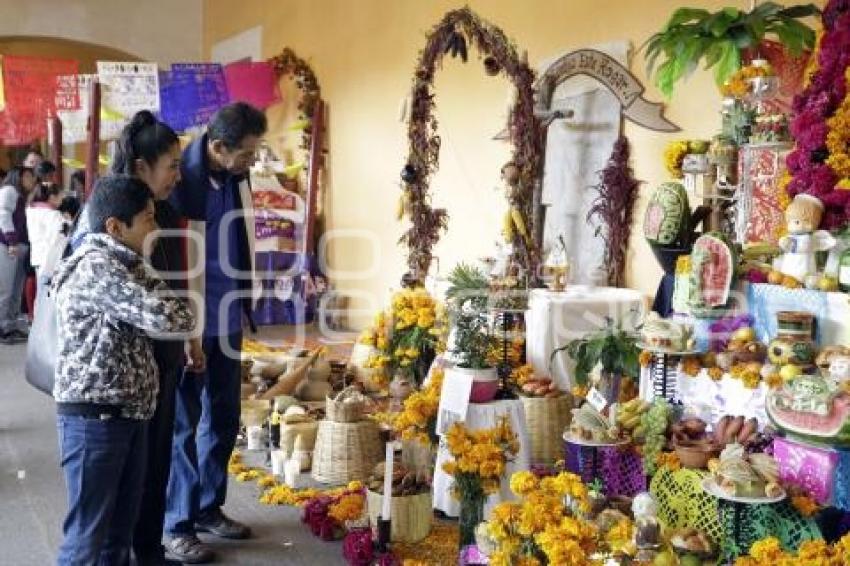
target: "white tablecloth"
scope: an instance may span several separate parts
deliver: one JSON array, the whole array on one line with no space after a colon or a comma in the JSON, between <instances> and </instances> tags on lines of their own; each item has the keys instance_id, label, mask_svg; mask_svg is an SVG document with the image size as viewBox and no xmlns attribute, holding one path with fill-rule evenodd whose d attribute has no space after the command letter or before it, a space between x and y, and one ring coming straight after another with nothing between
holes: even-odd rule
<instances>
[{"instance_id":1,"label":"white tablecloth","mask_svg":"<svg viewBox=\"0 0 850 566\"><path fill-rule=\"evenodd\" d=\"M605 326L608 316L629 330L642 320L645 302L641 292L629 289L602 287L571 286L561 293L542 289L535 289L530 292L529 309L526 314L527 344L527 359L538 374L551 375L561 389L570 390L572 383L572 375L575 365L565 351L557 355L550 368L549 360L553 351L573 340Z\"/></svg>"},{"instance_id":2,"label":"white tablecloth","mask_svg":"<svg viewBox=\"0 0 850 566\"><path fill-rule=\"evenodd\" d=\"M503 400L484 404L470 404L465 423L470 430L480 430L494 427L501 416L506 415L510 420L511 427L518 437L520 450L513 462L508 463L501 485L501 491L489 497L484 510L486 519L492 509L498 502L515 499L509 487L509 479L513 473L530 469L529 441L524 410L521 400ZM433 479L433 507L442 511L453 518L459 516L459 503L452 495L451 490L453 479L442 470L442 464L452 458L442 441L437 456Z\"/></svg>"},{"instance_id":3,"label":"white tablecloth","mask_svg":"<svg viewBox=\"0 0 850 566\"><path fill-rule=\"evenodd\" d=\"M688 411L710 423L716 422L724 415L741 416L758 419L761 428L769 423L765 408L767 387L762 381L756 389L745 388L742 380L733 378L726 373L718 382L709 377L706 370L702 370L697 376L692 377L675 370L676 376L677 397ZM641 371L640 397L651 402L654 396L652 380L649 370L645 368Z\"/></svg>"}]
</instances>

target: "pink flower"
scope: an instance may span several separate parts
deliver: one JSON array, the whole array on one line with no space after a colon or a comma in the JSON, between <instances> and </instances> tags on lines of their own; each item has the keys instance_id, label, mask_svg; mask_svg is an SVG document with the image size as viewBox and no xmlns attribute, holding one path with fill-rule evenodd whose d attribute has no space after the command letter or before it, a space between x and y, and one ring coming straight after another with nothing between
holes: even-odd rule
<instances>
[{"instance_id":1,"label":"pink flower","mask_svg":"<svg viewBox=\"0 0 850 566\"><path fill-rule=\"evenodd\" d=\"M345 537L343 541L343 556L349 566L368 566L372 564L374 557L372 534L369 528L351 530Z\"/></svg>"}]
</instances>

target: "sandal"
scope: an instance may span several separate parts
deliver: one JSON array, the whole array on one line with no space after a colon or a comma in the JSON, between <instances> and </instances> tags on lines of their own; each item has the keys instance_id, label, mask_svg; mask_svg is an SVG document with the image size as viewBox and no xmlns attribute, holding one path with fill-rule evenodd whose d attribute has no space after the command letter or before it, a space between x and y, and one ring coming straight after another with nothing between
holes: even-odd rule
<instances>
[{"instance_id":1,"label":"sandal","mask_svg":"<svg viewBox=\"0 0 850 566\"><path fill-rule=\"evenodd\" d=\"M195 534L182 534L168 538L165 545L168 557L186 564L201 564L211 562L214 557L214 553L202 543Z\"/></svg>"}]
</instances>

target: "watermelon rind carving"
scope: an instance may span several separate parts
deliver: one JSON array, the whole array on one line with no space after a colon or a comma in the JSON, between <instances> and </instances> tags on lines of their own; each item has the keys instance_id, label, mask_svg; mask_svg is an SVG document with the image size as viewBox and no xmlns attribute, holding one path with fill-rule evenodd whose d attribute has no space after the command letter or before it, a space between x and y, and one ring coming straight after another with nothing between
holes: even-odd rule
<instances>
[{"instance_id":1,"label":"watermelon rind carving","mask_svg":"<svg viewBox=\"0 0 850 566\"><path fill-rule=\"evenodd\" d=\"M712 232L701 236L695 241L691 254L691 270L692 286L695 291L692 295L692 309L708 309L725 306L728 301L737 263L737 254L735 249L729 242L724 234L716 232Z\"/></svg>"},{"instance_id":2,"label":"watermelon rind carving","mask_svg":"<svg viewBox=\"0 0 850 566\"><path fill-rule=\"evenodd\" d=\"M670 246L681 242L688 228L690 220L690 207L686 190L682 184L673 182L666 182L659 186L653 194L647 207L644 219L644 234L647 241L651 244Z\"/></svg>"}]
</instances>

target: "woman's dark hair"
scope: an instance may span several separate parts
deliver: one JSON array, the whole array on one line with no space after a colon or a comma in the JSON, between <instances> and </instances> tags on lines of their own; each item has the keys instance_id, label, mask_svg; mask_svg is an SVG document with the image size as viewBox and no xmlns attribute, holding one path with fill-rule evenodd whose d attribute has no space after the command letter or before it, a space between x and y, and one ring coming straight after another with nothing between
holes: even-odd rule
<instances>
[{"instance_id":1,"label":"woman's dark hair","mask_svg":"<svg viewBox=\"0 0 850 566\"><path fill-rule=\"evenodd\" d=\"M68 214L71 218L75 218L79 212L80 208L80 201L76 196L68 195L63 198L57 209L62 214Z\"/></svg>"},{"instance_id":2,"label":"woman's dark hair","mask_svg":"<svg viewBox=\"0 0 850 566\"><path fill-rule=\"evenodd\" d=\"M145 109L136 113L131 120L123 129L117 143L110 170L114 174L135 175L135 161L140 158L153 167L159 157L168 152L179 140L175 132L167 125L157 120L152 113Z\"/></svg>"},{"instance_id":3,"label":"woman's dark hair","mask_svg":"<svg viewBox=\"0 0 850 566\"><path fill-rule=\"evenodd\" d=\"M35 173L36 177L40 182L44 182L45 178L55 173L57 170L56 166L52 162L45 160L39 163L35 169Z\"/></svg>"},{"instance_id":4,"label":"woman's dark hair","mask_svg":"<svg viewBox=\"0 0 850 566\"><path fill-rule=\"evenodd\" d=\"M85 171L82 169L77 169L71 174L70 179L71 190L83 190L85 186Z\"/></svg>"},{"instance_id":5,"label":"woman's dark hair","mask_svg":"<svg viewBox=\"0 0 850 566\"><path fill-rule=\"evenodd\" d=\"M26 173L34 174L32 168L21 166L13 166L5 176L3 180L3 185L6 186L10 185L15 187L19 192L23 192L23 178Z\"/></svg>"},{"instance_id":6,"label":"woman's dark hair","mask_svg":"<svg viewBox=\"0 0 850 566\"><path fill-rule=\"evenodd\" d=\"M61 186L55 183L51 183L47 184L39 184L35 190L32 199L32 203L41 202L47 202L51 196L52 197L61 194L64 190Z\"/></svg>"},{"instance_id":7,"label":"woman's dark hair","mask_svg":"<svg viewBox=\"0 0 850 566\"><path fill-rule=\"evenodd\" d=\"M221 140L229 150L236 149L247 136L255 136L259 137L265 134L267 129L267 120L265 114L256 108L244 102L238 102L224 106L213 115L208 126L208 137L209 141Z\"/></svg>"},{"instance_id":8,"label":"woman's dark hair","mask_svg":"<svg viewBox=\"0 0 850 566\"><path fill-rule=\"evenodd\" d=\"M132 226L133 218L145 209L154 197L151 191L144 182L135 177L127 175L111 175L98 179L86 206L90 229L96 233L106 233L106 222L108 218L114 217L128 226Z\"/></svg>"}]
</instances>

